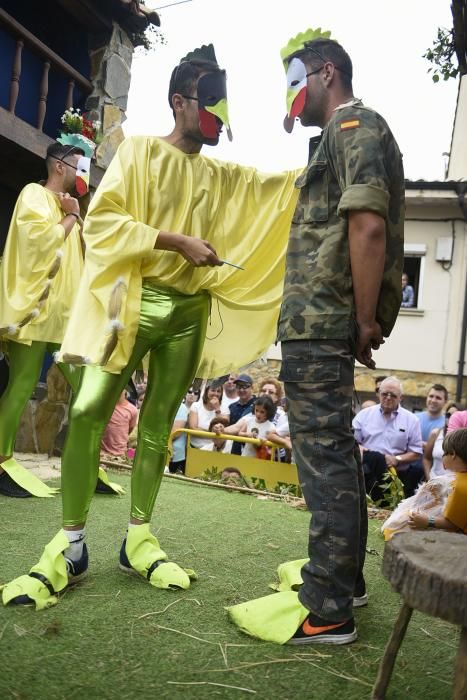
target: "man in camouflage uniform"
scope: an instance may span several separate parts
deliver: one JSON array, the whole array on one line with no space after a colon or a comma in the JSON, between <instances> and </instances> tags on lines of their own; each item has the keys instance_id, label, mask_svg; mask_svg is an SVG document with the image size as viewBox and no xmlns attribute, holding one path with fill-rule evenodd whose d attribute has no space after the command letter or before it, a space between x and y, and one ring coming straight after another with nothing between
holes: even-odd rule
<instances>
[{"instance_id":1,"label":"man in camouflage uniform","mask_svg":"<svg viewBox=\"0 0 467 700\"><path fill-rule=\"evenodd\" d=\"M294 453L306 503L312 514L309 539L309 562L303 566L299 602L311 612L289 642L298 644L314 642L340 644L352 642L357 636L353 618L353 607L366 604L367 598L362 572L367 534L367 511L362 471L351 428L355 358L370 369L375 367L372 354L392 331L400 305L400 281L403 257L404 180L401 153L384 118L352 96L352 62L342 46L326 37L307 41L305 33L288 43L294 52L282 54L288 75L289 115L285 122L286 129L297 115L303 126L321 126L322 134L310 140L310 163L297 182L300 192L289 240L283 301L278 329L283 359L281 373L290 405L289 420ZM294 114L296 86L306 90Z\"/></svg>"}]
</instances>

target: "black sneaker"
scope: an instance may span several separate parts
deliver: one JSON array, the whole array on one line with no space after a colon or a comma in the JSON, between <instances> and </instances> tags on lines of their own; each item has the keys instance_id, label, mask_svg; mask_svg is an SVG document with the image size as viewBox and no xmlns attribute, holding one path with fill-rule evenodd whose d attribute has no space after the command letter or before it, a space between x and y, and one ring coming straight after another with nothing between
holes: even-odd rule
<instances>
[{"instance_id":1,"label":"black sneaker","mask_svg":"<svg viewBox=\"0 0 467 700\"><path fill-rule=\"evenodd\" d=\"M366 590L366 586L365 581L362 574L360 575L357 580L354 591L353 603L353 607L357 608L365 606L368 604L368 596Z\"/></svg>"},{"instance_id":2,"label":"black sneaker","mask_svg":"<svg viewBox=\"0 0 467 700\"><path fill-rule=\"evenodd\" d=\"M122 570L129 572L133 572L134 570L132 567L126 554L126 537L122 543L119 556L119 565Z\"/></svg>"},{"instance_id":3,"label":"black sneaker","mask_svg":"<svg viewBox=\"0 0 467 700\"><path fill-rule=\"evenodd\" d=\"M103 482L100 478L98 478L95 490L95 493L108 494L110 494L115 495L115 491L108 485Z\"/></svg>"},{"instance_id":4,"label":"black sneaker","mask_svg":"<svg viewBox=\"0 0 467 700\"><path fill-rule=\"evenodd\" d=\"M89 561L87 546L85 542L83 545L83 549L81 558L77 561L72 560L64 555L65 560L66 564L69 583L68 585L72 585L76 583L80 580L86 575Z\"/></svg>"},{"instance_id":5,"label":"black sneaker","mask_svg":"<svg viewBox=\"0 0 467 700\"><path fill-rule=\"evenodd\" d=\"M6 471L3 471L0 475L0 493L6 496L14 498L26 498L31 497L33 495L16 483Z\"/></svg>"},{"instance_id":6,"label":"black sneaker","mask_svg":"<svg viewBox=\"0 0 467 700\"><path fill-rule=\"evenodd\" d=\"M357 639L357 632L353 618L343 622L337 623L331 623L311 614L311 612L287 644L293 645L318 644L343 645L350 643Z\"/></svg>"},{"instance_id":7,"label":"black sneaker","mask_svg":"<svg viewBox=\"0 0 467 700\"><path fill-rule=\"evenodd\" d=\"M89 559L88 554L87 546L84 542L82 556L77 562L65 557L66 566L68 577L68 584L60 593L70 586L74 585L84 578L87 573ZM31 572L28 575L41 581L49 591L51 595L55 595L56 593L52 585L44 575L37 572ZM21 595L12 599L9 603L9 605L34 605L34 601L27 595Z\"/></svg>"},{"instance_id":8,"label":"black sneaker","mask_svg":"<svg viewBox=\"0 0 467 700\"><path fill-rule=\"evenodd\" d=\"M136 574L134 575L141 576L132 566L126 554L126 537L122 543L120 551L119 560L119 568L127 573ZM147 571L146 576L147 580L150 580L152 574L155 569L161 564L167 563L165 560L156 560L149 567Z\"/></svg>"}]
</instances>

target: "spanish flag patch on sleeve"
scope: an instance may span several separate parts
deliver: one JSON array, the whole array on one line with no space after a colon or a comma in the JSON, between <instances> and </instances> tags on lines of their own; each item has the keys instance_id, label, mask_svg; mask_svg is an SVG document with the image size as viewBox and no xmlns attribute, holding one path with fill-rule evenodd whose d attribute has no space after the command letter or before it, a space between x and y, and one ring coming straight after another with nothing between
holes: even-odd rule
<instances>
[{"instance_id":1,"label":"spanish flag patch on sleeve","mask_svg":"<svg viewBox=\"0 0 467 700\"><path fill-rule=\"evenodd\" d=\"M340 129L341 131L348 130L356 128L360 126L360 121L359 119L355 119L353 120L345 121L340 124Z\"/></svg>"}]
</instances>

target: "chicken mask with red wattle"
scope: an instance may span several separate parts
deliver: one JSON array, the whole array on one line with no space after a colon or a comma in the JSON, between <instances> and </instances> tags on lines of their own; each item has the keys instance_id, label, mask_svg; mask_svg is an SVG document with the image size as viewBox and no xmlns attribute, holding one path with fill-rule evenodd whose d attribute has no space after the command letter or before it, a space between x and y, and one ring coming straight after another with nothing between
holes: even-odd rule
<instances>
[{"instance_id":1,"label":"chicken mask with red wattle","mask_svg":"<svg viewBox=\"0 0 467 700\"><path fill-rule=\"evenodd\" d=\"M197 87L198 95L198 105L200 129L203 135L209 138L216 138L220 130L220 123L225 126L229 140L232 141L232 134L229 121L228 112L226 84L226 72L223 70L207 73L199 78Z\"/></svg>"}]
</instances>

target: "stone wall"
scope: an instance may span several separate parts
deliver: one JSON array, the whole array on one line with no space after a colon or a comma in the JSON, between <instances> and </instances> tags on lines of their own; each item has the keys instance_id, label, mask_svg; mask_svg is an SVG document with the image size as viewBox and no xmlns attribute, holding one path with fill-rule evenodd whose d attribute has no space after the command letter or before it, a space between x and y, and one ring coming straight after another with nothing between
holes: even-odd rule
<instances>
[{"instance_id":1,"label":"stone wall","mask_svg":"<svg viewBox=\"0 0 467 700\"><path fill-rule=\"evenodd\" d=\"M67 418L71 390L57 366L53 363L47 375L47 386L46 390L39 385L34 394L34 398L29 401L23 413L15 445L15 450L21 452L52 453L56 438Z\"/></svg>"},{"instance_id":2,"label":"stone wall","mask_svg":"<svg viewBox=\"0 0 467 700\"><path fill-rule=\"evenodd\" d=\"M277 360L266 360L260 359L253 363L246 369L241 371L248 374L252 377L254 384L254 390L257 390L259 381L269 377L277 379L280 371L281 362Z\"/></svg>"},{"instance_id":3,"label":"stone wall","mask_svg":"<svg viewBox=\"0 0 467 700\"><path fill-rule=\"evenodd\" d=\"M395 376L403 383L403 393L406 398L404 405L410 404L410 408L425 409L425 399L431 387L435 384L441 384L447 388L449 396L449 400L455 400L457 383L457 377L453 375L445 375L433 373L411 372L379 368L376 370L370 370L363 367L358 367L356 371L355 382L356 390L366 398L364 394L371 394L372 399L374 395L375 379L376 376ZM460 402L463 406L467 406L467 397L464 383L464 391Z\"/></svg>"},{"instance_id":4,"label":"stone wall","mask_svg":"<svg viewBox=\"0 0 467 700\"><path fill-rule=\"evenodd\" d=\"M447 388L450 400L455 400L457 377L452 375L446 375L427 373L418 373L379 368L375 370L371 370L358 366L355 373L355 387L362 400L369 398L374 398L375 376L394 375L402 382L405 397L404 406L411 409L415 408L424 410L426 397L433 384L438 383L443 385ZM258 360L245 370L253 379L256 387L258 381L266 377L278 378L281 364L280 360ZM460 403L467 408L467 393L464 386L464 393Z\"/></svg>"},{"instance_id":5,"label":"stone wall","mask_svg":"<svg viewBox=\"0 0 467 700\"><path fill-rule=\"evenodd\" d=\"M91 74L90 78L94 88L86 103L86 107L93 119L97 119L102 123L103 139L96 151L96 164L105 169L110 163L119 145L124 139L122 124L126 117L126 110L131 78L131 67L133 52L133 46L128 37L118 24L114 24L111 36L105 38L94 38L90 49L91 67Z\"/></svg>"}]
</instances>

